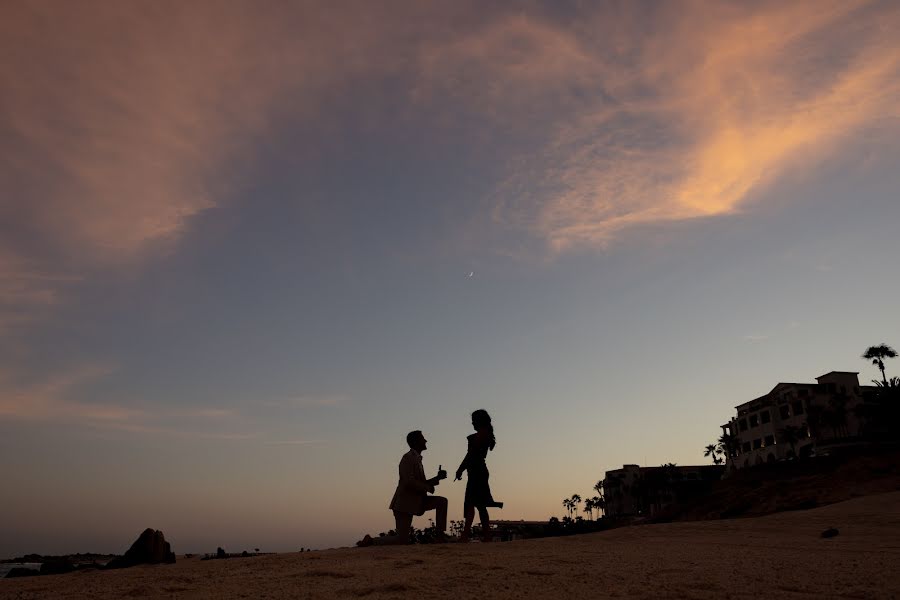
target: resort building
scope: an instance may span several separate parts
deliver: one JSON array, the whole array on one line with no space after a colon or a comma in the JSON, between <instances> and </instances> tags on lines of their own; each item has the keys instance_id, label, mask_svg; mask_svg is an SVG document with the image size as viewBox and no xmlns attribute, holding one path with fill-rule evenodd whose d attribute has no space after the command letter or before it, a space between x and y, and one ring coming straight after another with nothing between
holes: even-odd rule
<instances>
[{"instance_id":1,"label":"resort building","mask_svg":"<svg viewBox=\"0 0 900 600\"><path fill-rule=\"evenodd\" d=\"M606 517L617 518L654 516L667 507L707 493L714 482L720 480L725 470L725 466L713 465L685 466L667 465L656 467L641 467L635 464L628 464L619 469L607 471L603 483Z\"/></svg>"},{"instance_id":2,"label":"resort building","mask_svg":"<svg viewBox=\"0 0 900 600\"><path fill-rule=\"evenodd\" d=\"M736 416L721 427L724 433L732 435L736 441L732 456L728 458L729 468L743 468L769 462L811 455L816 449L826 445L851 441L861 436L863 423L857 409L875 390L875 386L859 386L858 372L843 372L833 371L816 378L816 383L778 383L769 393L736 407Z\"/></svg>"}]
</instances>

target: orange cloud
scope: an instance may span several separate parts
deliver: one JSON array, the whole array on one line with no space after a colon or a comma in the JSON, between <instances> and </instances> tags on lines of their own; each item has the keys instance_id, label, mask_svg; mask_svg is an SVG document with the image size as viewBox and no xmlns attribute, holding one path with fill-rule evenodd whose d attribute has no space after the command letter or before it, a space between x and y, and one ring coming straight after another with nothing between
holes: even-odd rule
<instances>
[{"instance_id":1,"label":"orange cloud","mask_svg":"<svg viewBox=\"0 0 900 600\"><path fill-rule=\"evenodd\" d=\"M74 278L104 268L136 265L151 254L173 248L198 215L229 200L253 161L253 148L277 121L310 117L329 89L365 70L379 34L367 25L365 10L351 15L286 6L284 11L262 10L253 2L157 2L140 5L90 0L78 3L30 2L5 6L0 21L0 121L4 158L0 165L0 217L22 237L0 249L0 328L29 322L42 308L59 301L65 290L53 278Z\"/></svg>"},{"instance_id":2,"label":"orange cloud","mask_svg":"<svg viewBox=\"0 0 900 600\"><path fill-rule=\"evenodd\" d=\"M639 14L634 4L615 15L586 15L581 22L562 25L547 20L517 16L488 25L466 38L433 51L425 69L437 88L456 94L461 101L539 139L533 151L512 153L509 178L496 191L495 217L509 226L534 232L556 253L579 247L604 247L625 229L640 225L732 214L785 171L805 167L838 148L839 141L867 126L895 119L900 113L900 49L894 32L900 24L900 6L865 2L810 2L734 5L699 3L659 6L660 15Z\"/></svg>"},{"instance_id":3,"label":"orange cloud","mask_svg":"<svg viewBox=\"0 0 900 600\"><path fill-rule=\"evenodd\" d=\"M457 122L464 110L486 116L492 132L470 132L474 145L489 135L529 140L506 153L508 177L496 188L494 218L516 230L538 235L554 251L607 245L621 231L637 225L734 213L783 171L827 154L841 139L878 118L898 115L897 5L824 0L812 2L732 4L688 3L655 5L649 12L632 3L601 9L590 4L568 21L527 10L506 16L476 5L447 7L397 3L387 7L345 6L339 10L290 5L263 12L255 3L163 2L141 5L103 2L19 3L5 9L0 24L0 121L7 157L0 165L0 188L16 192L0 198L0 215L34 240L0 249L0 268L14 277L0 289L0 325L22 322L29 310L58 301L63 287L47 277L77 278L90 269L133 263L176 242L200 214L229 200L247 172L255 145L284 121L329 118L329 101L360 80L378 81L386 76L409 85L406 109Z\"/></svg>"},{"instance_id":4,"label":"orange cloud","mask_svg":"<svg viewBox=\"0 0 900 600\"><path fill-rule=\"evenodd\" d=\"M7 10L0 26L0 83L3 87L5 126L17 145L13 161L0 172L0 179L24 196L15 200L27 213L28 224L61 252L76 251L76 259L114 263L133 258L150 244L177 237L190 218L215 205L228 187L221 170L232 155L231 137L253 133L270 90L258 91L252 56L242 54L251 32L239 27L239 14L222 19L186 9L167 11L108 3L71 5L59 4L21 3Z\"/></svg>"}]
</instances>

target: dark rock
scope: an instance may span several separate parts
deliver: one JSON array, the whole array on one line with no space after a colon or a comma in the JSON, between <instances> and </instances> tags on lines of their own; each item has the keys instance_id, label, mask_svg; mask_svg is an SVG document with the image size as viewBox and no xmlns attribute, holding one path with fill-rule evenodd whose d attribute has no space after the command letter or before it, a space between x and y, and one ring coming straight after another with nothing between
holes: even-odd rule
<instances>
[{"instance_id":1,"label":"dark rock","mask_svg":"<svg viewBox=\"0 0 900 600\"><path fill-rule=\"evenodd\" d=\"M171 564L176 562L175 554L171 551L170 544L166 541L161 531L148 528L144 531L123 556L112 560L108 563L106 568L113 569L134 566L140 564L157 564L164 563Z\"/></svg>"},{"instance_id":2,"label":"dark rock","mask_svg":"<svg viewBox=\"0 0 900 600\"><path fill-rule=\"evenodd\" d=\"M835 537L839 534L839 530L836 528L828 528L821 533L821 537L824 538L830 538Z\"/></svg>"},{"instance_id":3,"label":"dark rock","mask_svg":"<svg viewBox=\"0 0 900 600\"><path fill-rule=\"evenodd\" d=\"M40 575L39 571L23 567L13 567L5 576L5 578L9 578L28 577Z\"/></svg>"},{"instance_id":4,"label":"dark rock","mask_svg":"<svg viewBox=\"0 0 900 600\"><path fill-rule=\"evenodd\" d=\"M57 560L53 561L45 562L40 566L40 574L44 575L63 574L72 572L74 570L74 566L67 560Z\"/></svg>"},{"instance_id":5,"label":"dark rock","mask_svg":"<svg viewBox=\"0 0 900 600\"><path fill-rule=\"evenodd\" d=\"M246 550L242 552L241 556L244 557L248 557L250 556L248 552Z\"/></svg>"},{"instance_id":6,"label":"dark rock","mask_svg":"<svg viewBox=\"0 0 900 600\"><path fill-rule=\"evenodd\" d=\"M227 555L224 549L218 546L216 554L216 558L227 558Z\"/></svg>"},{"instance_id":7,"label":"dark rock","mask_svg":"<svg viewBox=\"0 0 900 600\"><path fill-rule=\"evenodd\" d=\"M42 563L44 560L44 556L37 554L28 554L21 557L14 559L15 562L26 563Z\"/></svg>"}]
</instances>

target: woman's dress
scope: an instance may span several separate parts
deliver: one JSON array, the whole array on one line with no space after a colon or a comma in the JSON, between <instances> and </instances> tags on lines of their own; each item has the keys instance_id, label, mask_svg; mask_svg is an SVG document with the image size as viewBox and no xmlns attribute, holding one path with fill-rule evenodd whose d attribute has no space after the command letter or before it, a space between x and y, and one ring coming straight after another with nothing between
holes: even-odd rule
<instances>
[{"instance_id":1,"label":"woman's dress","mask_svg":"<svg viewBox=\"0 0 900 600\"><path fill-rule=\"evenodd\" d=\"M485 462L491 441L489 435L478 432L468 436L468 449L465 466L468 473L465 495L465 503L477 507L499 506L499 504L493 499L489 484L489 472Z\"/></svg>"}]
</instances>

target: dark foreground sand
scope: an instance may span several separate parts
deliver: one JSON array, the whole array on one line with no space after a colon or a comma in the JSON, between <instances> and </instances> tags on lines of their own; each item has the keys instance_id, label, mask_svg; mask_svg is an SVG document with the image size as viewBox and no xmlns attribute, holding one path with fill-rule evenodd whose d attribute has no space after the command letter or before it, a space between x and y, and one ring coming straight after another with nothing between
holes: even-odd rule
<instances>
[{"instance_id":1,"label":"dark foreground sand","mask_svg":"<svg viewBox=\"0 0 900 600\"><path fill-rule=\"evenodd\" d=\"M783 513L750 519L647 525L581 536L491 544L468 544L350 549L213 561L179 559L179 564L0 581L0 598L414 598L601 598L900 598L900 491L847 501L807 511ZM819 536L827 527L838 527L840 535L826 540Z\"/></svg>"}]
</instances>

